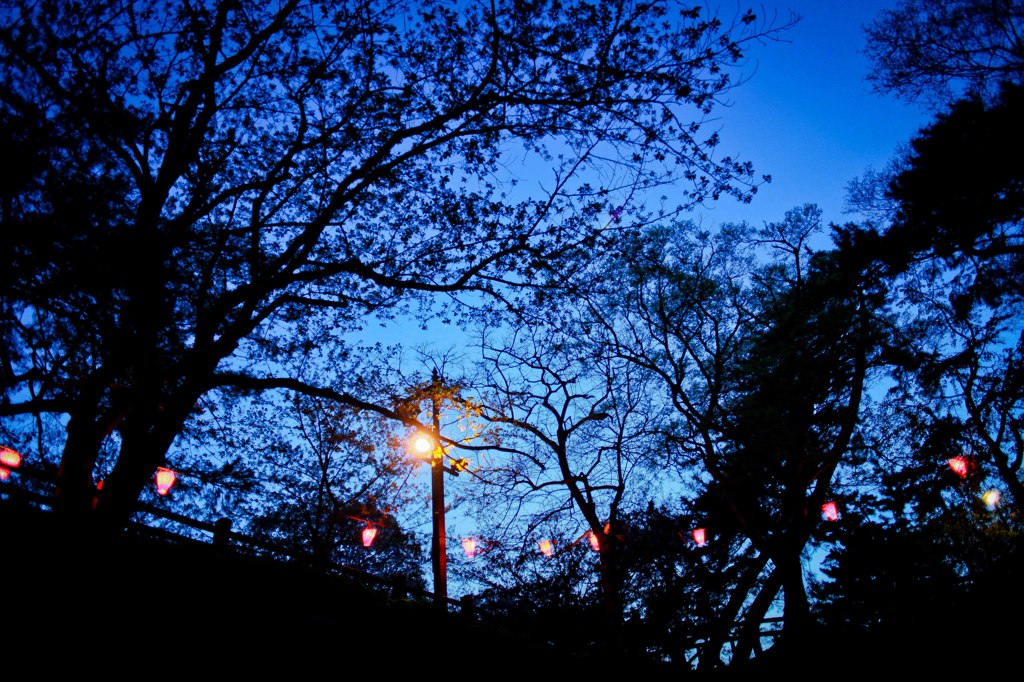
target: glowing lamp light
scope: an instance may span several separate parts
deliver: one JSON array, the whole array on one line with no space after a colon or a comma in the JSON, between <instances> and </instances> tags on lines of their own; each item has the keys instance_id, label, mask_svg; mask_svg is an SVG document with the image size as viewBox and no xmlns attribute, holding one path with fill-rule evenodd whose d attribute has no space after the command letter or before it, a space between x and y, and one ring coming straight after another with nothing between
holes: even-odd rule
<instances>
[{"instance_id":1,"label":"glowing lamp light","mask_svg":"<svg viewBox=\"0 0 1024 682\"><path fill-rule=\"evenodd\" d=\"M467 558L474 558L477 553L477 545L474 539L470 538L466 538L462 540L462 546L465 554Z\"/></svg>"},{"instance_id":2,"label":"glowing lamp light","mask_svg":"<svg viewBox=\"0 0 1024 682\"><path fill-rule=\"evenodd\" d=\"M590 546L594 551L599 551L600 547L600 543L598 535L592 531L588 531L587 533Z\"/></svg>"},{"instance_id":3,"label":"glowing lamp light","mask_svg":"<svg viewBox=\"0 0 1024 682\"><path fill-rule=\"evenodd\" d=\"M539 546L541 553L548 557L552 556L554 551L554 546L552 540L543 540L539 542Z\"/></svg>"},{"instance_id":4,"label":"glowing lamp light","mask_svg":"<svg viewBox=\"0 0 1024 682\"><path fill-rule=\"evenodd\" d=\"M691 533L693 540L698 547L703 547L706 543L706 528L694 528Z\"/></svg>"},{"instance_id":5,"label":"glowing lamp light","mask_svg":"<svg viewBox=\"0 0 1024 682\"><path fill-rule=\"evenodd\" d=\"M825 519L829 521L836 521L838 518L838 509L836 503L833 501L829 501L822 505L821 510Z\"/></svg>"},{"instance_id":6,"label":"glowing lamp light","mask_svg":"<svg viewBox=\"0 0 1024 682\"><path fill-rule=\"evenodd\" d=\"M362 541L362 545L367 548L371 546L378 532L377 528L371 525L367 525L362 531L361 535Z\"/></svg>"},{"instance_id":7,"label":"glowing lamp light","mask_svg":"<svg viewBox=\"0 0 1024 682\"><path fill-rule=\"evenodd\" d=\"M434 448L432 440L428 436L420 434L414 439L413 444L414 449L424 458L431 453Z\"/></svg>"},{"instance_id":8,"label":"glowing lamp light","mask_svg":"<svg viewBox=\"0 0 1024 682\"><path fill-rule=\"evenodd\" d=\"M156 481L157 493L162 496L166 496L176 481L176 473L170 469L162 467L157 469L156 476Z\"/></svg>"},{"instance_id":9,"label":"glowing lamp light","mask_svg":"<svg viewBox=\"0 0 1024 682\"><path fill-rule=\"evenodd\" d=\"M11 471L5 467L0 466L0 481L6 481L10 476Z\"/></svg>"},{"instance_id":10,"label":"glowing lamp light","mask_svg":"<svg viewBox=\"0 0 1024 682\"><path fill-rule=\"evenodd\" d=\"M949 459L947 463L952 471L962 478L965 478L968 474L968 463L966 458L962 456L958 456Z\"/></svg>"},{"instance_id":11,"label":"glowing lamp light","mask_svg":"<svg viewBox=\"0 0 1024 682\"><path fill-rule=\"evenodd\" d=\"M20 467L23 458L21 454L9 448L0 446L0 467L8 470Z\"/></svg>"},{"instance_id":12,"label":"glowing lamp light","mask_svg":"<svg viewBox=\"0 0 1024 682\"><path fill-rule=\"evenodd\" d=\"M982 495L982 500L989 510L995 509L998 505L1002 496L999 491L994 489L986 492Z\"/></svg>"}]
</instances>

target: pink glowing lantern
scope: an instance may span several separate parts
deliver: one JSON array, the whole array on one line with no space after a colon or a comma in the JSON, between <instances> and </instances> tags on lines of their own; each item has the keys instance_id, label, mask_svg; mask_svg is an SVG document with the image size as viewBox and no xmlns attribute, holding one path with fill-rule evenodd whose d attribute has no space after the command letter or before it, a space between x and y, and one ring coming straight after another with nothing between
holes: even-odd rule
<instances>
[{"instance_id":1,"label":"pink glowing lantern","mask_svg":"<svg viewBox=\"0 0 1024 682\"><path fill-rule=\"evenodd\" d=\"M377 528L369 524L362 530L361 537L363 546L368 548L372 545L378 532Z\"/></svg>"},{"instance_id":2,"label":"pink glowing lantern","mask_svg":"<svg viewBox=\"0 0 1024 682\"><path fill-rule=\"evenodd\" d=\"M176 474L173 470L159 466L156 473L156 483L157 493L162 496L166 496L171 488L176 482Z\"/></svg>"},{"instance_id":3,"label":"pink glowing lantern","mask_svg":"<svg viewBox=\"0 0 1024 682\"><path fill-rule=\"evenodd\" d=\"M948 465L953 472L962 478L967 478L969 468L967 459L961 455L948 459Z\"/></svg>"},{"instance_id":4,"label":"pink glowing lantern","mask_svg":"<svg viewBox=\"0 0 1024 682\"><path fill-rule=\"evenodd\" d=\"M600 551L600 541L598 535L592 531L587 531L589 543L592 549L596 551Z\"/></svg>"},{"instance_id":5,"label":"pink glowing lantern","mask_svg":"<svg viewBox=\"0 0 1024 682\"><path fill-rule=\"evenodd\" d=\"M470 538L466 538L462 540L462 545L464 553L467 558L474 558L478 552L477 544L474 539Z\"/></svg>"},{"instance_id":6,"label":"pink glowing lantern","mask_svg":"<svg viewBox=\"0 0 1024 682\"><path fill-rule=\"evenodd\" d=\"M6 447L0 446L0 467L10 470L19 468L22 462L22 455L16 451Z\"/></svg>"},{"instance_id":7,"label":"pink glowing lantern","mask_svg":"<svg viewBox=\"0 0 1024 682\"><path fill-rule=\"evenodd\" d=\"M698 547L703 547L706 543L706 528L696 528L692 530L692 536L693 540Z\"/></svg>"},{"instance_id":8,"label":"pink glowing lantern","mask_svg":"<svg viewBox=\"0 0 1024 682\"><path fill-rule=\"evenodd\" d=\"M6 447L0 446L0 480L7 480L10 476L12 469L17 469L22 464L22 456L16 451Z\"/></svg>"},{"instance_id":9,"label":"pink glowing lantern","mask_svg":"<svg viewBox=\"0 0 1024 682\"><path fill-rule=\"evenodd\" d=\"M829 501L822 505L821 510L825 519L829 521L836 521L838 518L838 509L836 503L833 501Z\"/></svg>"}]
</instances>

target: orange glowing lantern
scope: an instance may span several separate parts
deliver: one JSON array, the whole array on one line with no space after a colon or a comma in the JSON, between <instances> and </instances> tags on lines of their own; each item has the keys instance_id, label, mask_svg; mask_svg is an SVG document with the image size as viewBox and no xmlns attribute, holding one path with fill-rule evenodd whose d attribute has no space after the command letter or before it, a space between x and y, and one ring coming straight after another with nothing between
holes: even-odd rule
<instances>
[{"instance_id":1,"label":"orange glowing lantern","mask_svg":"<svg viewBox=\"0 0 1024 682\"><path fill-rule=\"evenodd\" d=\"M10 475L10 470L4 467L0 466L0 481L4 481L8 479Z\"/></svg>"},{"instance_id":2,"label":"orange glowing lantern","mask_svg":"<svg viewBox=\"0 0 1024 682\"><path fill-rule=\"evenodd\" d=\"M539 546L540 550L544 555L549 557L553 555L554 550L554 546L552 540L543 540L539 542Z\"/></svg>"},{"instance_id":3,"label":"orange glowing lantern","mask_svg":"<svg viewBox=\"0 0 1024 682\"><path fill-rule=\"evenodd\" d=\"M833 501L829 501L822 505L821 510L825 519L829 521L836 521L838 518L838 511L836 503Z\"/></svg>"},{"instance_id":4,"label":"orange glowing lantern","mask_svg":"<svg viewBox=\"0 0 1024 682\"><path fill-rule=\"evenodd\" d=\"M462 540L462 546L465 554L467 558L474 558L477 553L477 545L474 539L470 538L466 538Z\"/></svg>"},{"instance_id":5,"label":"orange glowing lantern","mask_svg":"<svg viewBox=\"0 0 1024 682\"><path fill-rule=\"evenodd\" d=\"M377 528L369 524L362 530L361 538L363 546L367 548L371 546L378 532Z\"/></svg>"},{"instance_id":6,"label":"orange glowing lantern","mask_svg":"<svg viewBox=\"0 0 1024 682\"><path fill-rule=\"evenodd\" d=\"M598 535L592 531L587 531L588 538L591 548L596 551L600 551L600 543Z\"/></svg>"},{"instance_id":7,"label":"orange glowing lantern","mask_svg":"<svg viewBox=\"0 0 1024 682\"><path fill-rule=\"evenodd\" d=\"M968 462L966 458L962 456L958 456L948 459L948 465L952 471L962 478L966 478L968 474Z\"/></svg>"},{"instance_id":8,"label":"orange glowing lantern","mask_svg":"<svg viewBox=\"0 0 1024 682\"><path fill-rule=\"evenodd\" d=\"M692 530L692 537L695 543L699 547L703 547L706 543L706 528L696 528Z\"/></svg>"},{"instance_id":9,"label":"orange glowing lantern","mask_svg":"<svg viewBox=\"0 0 1024 682\"><path fill-rule=\"evenodd\" d=\"M156 473L156 481L157 493L162 496L166 496L176 481L176 474L173 470L159 466Z\"/></svg>"},{"instance_id":10,"label":"orange glowing lantern","mask_svg":"<svg viewBox=\"0 0 1024 682\"><path fill-rule=\"evenodd\" d=\"M0 467L8 470L20 467L23 458L21 454L16 451L6 447L0 446Z\"/></svg>"}]
</instances>

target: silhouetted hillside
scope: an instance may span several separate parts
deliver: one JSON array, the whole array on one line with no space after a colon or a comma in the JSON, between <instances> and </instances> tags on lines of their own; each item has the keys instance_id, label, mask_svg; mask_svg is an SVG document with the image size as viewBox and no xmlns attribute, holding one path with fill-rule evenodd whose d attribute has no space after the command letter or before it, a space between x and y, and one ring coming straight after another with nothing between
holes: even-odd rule
<instances>
[{"instance_id":1,"label":"silhouetted hillside","mask_svg":"<svg viewBox=\"0 0 1024 682\"><path fill-rule=\"evenodd\" d=\"M3 626L8 645L13 644L26 671L128 671L177 677L214 672L229 674L345 675L354 670L366 674L436 675L441 673L468 677L486 673L546 675L558 672L605 672L622 667L651 680L670 672L652 664L612 659L597 661L568 657L522 633L511 633L459 614L440 614L430 602L405 599L358 584L345 576L331 575L302 565L223 552L203 543L173 543L131 534L102 538L88 529L72 530L57 524L54 514L0 505L0 532L5 540Z\"/></svg>"},{"instance_id":2,"label":"silhouetted hillside","mask_svg":"<svg viewBox=\"0 0 1024 682\"><path fill-rule=\"evenodd\" d=\"M488 624L485 617L439 613L431 602L370 588L351 577L326 573L303 565L217 550L212 544L168 541L130 532L112 538L59 525L54 514L0 502L4 593L1 600L6 669L24 671L13 679L62 674L98 675L119 673L172 678L207 674L301 677L315 675L448 676L469 679L480 676L598 679L656 680L709 679L687 669L611 656L580 658L530 638L530 633L512 632ZM924 632L837 638L824 635L812 649L789 655L781 649L769 651L748 666L709 677L745 680L792 673L833 674L981 672L1011 657L1015 626L1002 624L999 604L992 604L993 621L960 621Z\"/></svg>"}]
</instances>

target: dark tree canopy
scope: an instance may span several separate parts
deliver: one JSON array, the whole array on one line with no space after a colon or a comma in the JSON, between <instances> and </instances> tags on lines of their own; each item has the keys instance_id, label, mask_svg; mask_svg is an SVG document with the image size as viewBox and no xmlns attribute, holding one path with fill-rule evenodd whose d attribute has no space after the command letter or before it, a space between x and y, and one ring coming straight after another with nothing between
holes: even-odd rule
<instances>
[{"instance_id":1,"label":"dark tree canopy","mask_svg":"<svg viewBox=\"0 0 1024 682\"><path fill-rule=\"evenodd\" d=\"M975 0L901 0L894 9L882 11L866 29L867 39L865 52L874 65L868 79L881 93L894 93L907 101L921 101L940 106L967 93L993 97L1004 80L1021 85L1024 71L1024 3L1014 0L979 1Z\"/></svg>"},{"instance_id":2,"label":"dark tree canopy","mask_svg":"<svg viewBox=\"0 0 1024 682\"><path fill-rule=\"evenodd\" d=\"M47 429L61 454L61 498L69 509L87 510L95 493L96 460L104 450L116 459L97 508L122 519L155 467L161 464L202 396L221 387L293 389L403 419L354 375L343 373L344 333L360 330L370 316L385 320L447 295L446 316L465 298L517 308L521 291L557 285L577 271L557 264L589 253L605 231L598 216L627 202L630 193L678 179L687 182L685 204L727 196L748 199L758 183L748 163L713 155L718 133L703 133L701 122L733 83L728 69L743 57L747 41L774 34L749 13L729 22L669 3L488 3L283 0L84 2L8 2L0 18L2 147L23 160L2 177L3 259L2 332L3 415L20 442ZM334 377L280 371L282 359L309 356L327 352ZM540 180L516 194L516 176Z\"/></svg>"},{"instance_id":3,"label":"dark tree canopy","mask_svg":"<svg viewBox=\"0 0 1024 682\"><path fill-rule=\"evenodd\" d=\"M1024 216L1024 173L1020 161L1024 152L1024 133L1019 122L1024 114L1024 85L1005 85L996 101L988 105L977 96L959 101L912 140L912 149L904 169L893 178L888 191L899 207L892 226L886 231L886 254L897 273L917 259L935 257L950 264L977 261L983 263L964 284L972 299L992 304L1005 295L1021 298L1024 279L1024 239L1020 233Z\"/></svg>"}]
</instances>

